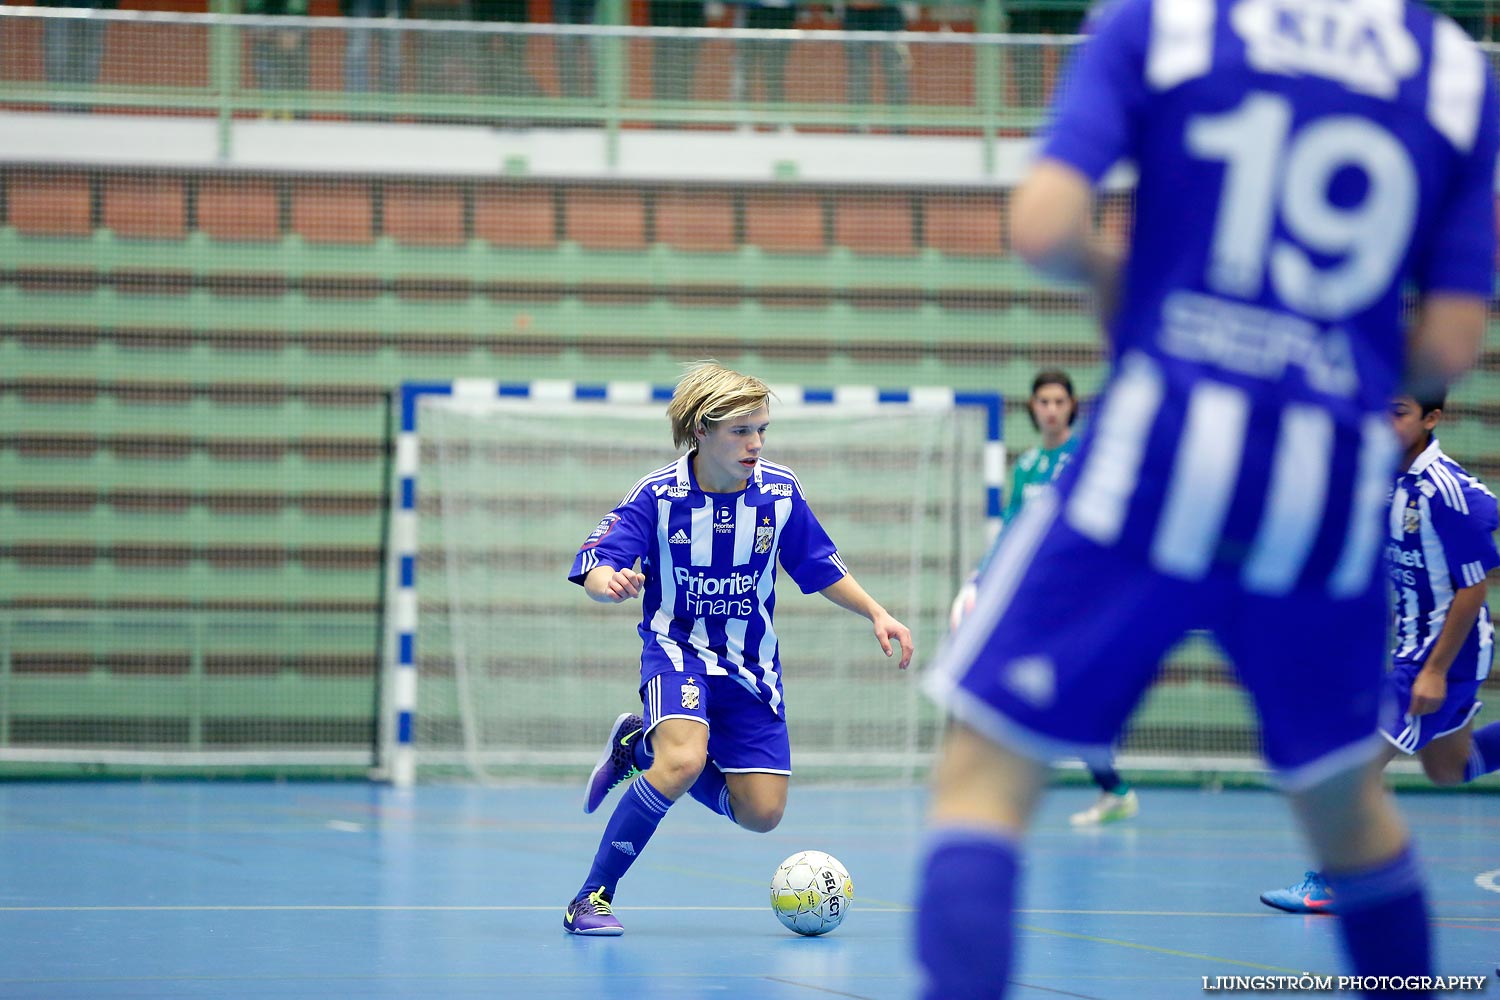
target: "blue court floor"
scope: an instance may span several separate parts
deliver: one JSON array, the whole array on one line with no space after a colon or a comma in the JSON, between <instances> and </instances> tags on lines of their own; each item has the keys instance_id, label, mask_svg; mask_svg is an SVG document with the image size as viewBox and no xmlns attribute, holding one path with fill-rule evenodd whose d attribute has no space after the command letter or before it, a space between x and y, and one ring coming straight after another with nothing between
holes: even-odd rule
<instances>
[{"instance_id":1,"label":"blue court floor","mask_svg":"<svg viewBox=\"0 0 1500 1000\"><path fill-rule=\"evenodd\" d=\"M604 817L582 815L578 788L431 786L404 793L371 784L167 783L31 784L0 785L0 998L506 998L662 997L788 1000L911 998L917 983L906 943L923 796L919 789L838 790L796 786L782 828L769 835L746 834L688 800L674 809L616 897L625 937L588 940L562 934L561 912L587 870ZM1091 800L1091 790L1067 787L1050 794L1033 838L1020 924L1021 963L1010 995L1016 998L1202 998L1202 976L1337 972L1335 918L1289 916L1263 908L1256 894L1298 879L1306 864L1283 802L1269 792L1142 789L1142 815L1126 824L1088 833L1069 829L1066 815ZM1442 974L1492 976L1500 962L1500 795L1405 794L1402 805L1414 824L1431 881ZM781 858L809 847L834 853L853 873L857 900L843 927L826 938L802 939L782 929L767 905L767 882ZM974 919L986 919L984 900L974 900Z\"/></svg>"}]
</instances>

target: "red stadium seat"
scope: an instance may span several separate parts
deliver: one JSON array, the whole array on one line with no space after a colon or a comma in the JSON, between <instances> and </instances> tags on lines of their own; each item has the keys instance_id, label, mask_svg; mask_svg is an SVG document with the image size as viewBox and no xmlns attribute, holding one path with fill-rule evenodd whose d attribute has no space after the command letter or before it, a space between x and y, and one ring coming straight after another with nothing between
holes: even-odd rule
<instances>
[{"instance_id":1,"label":"red stadium seat","mask_svg":"<svg viewBox=\"0 0 1500 1000\"><path fill-rule=\"evenodd\" d=\"M213 240L225 242L261 242L277 240L281 235L279 197L275 181L263 178L236 178L214 177L204 179L198 186L196 207L198 228Z\"/></svg>"},{"instance_id":2,"label":"red stadium seat","mask_svg":"<svg viewBox=\"0 0 1500 1000\"><path fill-rule=\"evenodd\" d=\"M733 195L725 191L667 190L660 193L656 201L656 240L675 249L693 252L727 252L736 249Z\"/></svg>"},{"instance_id":3,"label":"red stadium seat","mask_svg":"<svg viewBox=\"0 0 1500 1000\"><path fill-rule=\"evenodd\" d=\"M372 198L368 182L349 180L294 181L292 189L292 230L309 243L332 244L368 244L374 242Z\"/></svg>"},{"instance_id":4,"label":"red stadium seat","mask_svg":"<svg viewBox=\"0 0 1500 1000\"><path fill-rule=\"evenodd\" d=\"M1098 203L1098 225L1101 233L1111 245L1122 249L1128 246L1133 226L1134 207L1133 198L1128 194L1112 193L1102 196Z\"/></svg>"},{"instance_id":5,"label":"red stadium seat","mask_svg":"<svg viewBox=\"0 0 1500 1000\"><path fill-rule=\"evenodd\" d=\"M645 202L644 194L639 188L565 188L564 193L566 239L575 241L587 250L639 250L646 248Z\"/></svg>"},{"instance_id":6,"label":"red stadium seat","mask_svg":"<svg viewBox=\"0 0 1500 1000\"><path fill-rule=\"evenodd\" d=\"M458 246L465 242L463 192L454 185L398 183L386 185L384 196L384 232L400 244L423 246Z\"/></svg>"},{"instance_id":7,"label":"red stadium seat","mask_svg":"<svg viewBox=\"0 0 1500 1000\"><path fill-rule=\"evenodd\" d=\"M849 194L838 196L835 208L835 242L857 253L876 255L909 255L915 252L911 198L907 193Z\"/></svg>"},{"instance_id":8,"label":"red stadium seat","mask_svg":"<svg viewBox=\"0 0 1500 1000\"><path fill-rule=\"evenodd\" d=\"M769 252L778 253L823 253L826 249L823 200L816 192L750 192L745 195L745 225L747 242Z\"/></svg>"},{"instance_id":9,"label":"red stadium seat","mask_svg":"<svg viewBox=\"0 0 1500 1000\"><path fill-rule=\"evenodd\" d=\"M474 235L494 245L504 247L549 248L557 245L554 192L553 188L534 185L495 185L481 187L476 191L474 201Z\"/></svg>"},{"instance_id":10,"label":"red stadium seat","mask_svg":"<svg viewBox=\"0 0 1500 1000\"><path fill-rule=\"evenodd\" d=\"M33 236L89 236L92 232L91 191L89 177L84 173L18 170L9 173L7 188L7 213L9 223L23 234Z\"/></svg>"},{"instance_id":11,"label":"red stadium seat","mask_svg":"<svg viewBox=\"0 0 1500 1000\"><path fill-rule=\"evenodd\" d=\"M1002 198L998 193L966 193L962 194L936 194L927 196L924 202L924 212L926 245L945 254L971 256L993 256L1005 253Z\"/></svg>"},{"instance_id":12,"label":"red stadium seat","mask_svg":"<svg viewBox=\"0 0 1500 1000\"><path fill-rule=\"evenodd\" d=\"M105 178L103 197L103 219L105 227L120 237L143 239L183 239L186 235L186 212L185 183L181 177L163 175L149 176L113 176Z\"/></svg>"}]
</instances>

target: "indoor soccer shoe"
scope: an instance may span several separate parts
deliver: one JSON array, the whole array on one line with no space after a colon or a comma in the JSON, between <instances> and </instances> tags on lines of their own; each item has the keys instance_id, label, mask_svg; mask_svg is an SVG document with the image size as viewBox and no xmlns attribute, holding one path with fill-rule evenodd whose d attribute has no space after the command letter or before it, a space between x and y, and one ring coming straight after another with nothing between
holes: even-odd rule
<instances>
[{"instance_id":1,"label":"indoor soccer shoe","mask_svg":"<svg viewBox=\"0 0 1500 1000\"><path fill-rule=\"evenodd\" d=\"M1069 818L1072 826L1096 826L1119 821L1135 816L1139 810L1139 803L1136 793L1133 789L1121 796L1110 792L1102 792L1092 806L1074 814Z\"/></svg>"},{"instance_id":2,"label":"indoor soccer shoe","mask_svg":"<svg viewBox=\"0 0 1500 1000\"><path fill-rule=\"evenodd\" d=\"M1288 888L1269 891L1260 895L1260 900L1268 906L1293 913L1322 913L1331 914L1335 912L1332 892L1320 873L1308 871L1301 882Z\"/></svg>"},{"instance_id":3,"label":"indoor soccer shoe","mask_svg":"<svg viewBox=\"0 0 1500 1000\"><path fill-rule=\"evenodd\" d=\"M624 713L617 718L610 732L606 747L590 775L586 788L584 807L585 813L592 813L598 808L610 790L640 773L634 763L635 741L642 738L643 717L638 714Z\"/></svg>"},{"instance_id":4,"label":"indoor soccer shoe","mask_svg":"<svg viewBox=\"0 0 1500 1000\"><path fill-rule=\"evenodd\" d=\"M571 934L591 936L618 936L623 934L623 927L613 915L611 908L611 897L602 886L596 890L581 894L572 901L565 912L563 924L565 931Z\"/></svg>"}]
</instances>

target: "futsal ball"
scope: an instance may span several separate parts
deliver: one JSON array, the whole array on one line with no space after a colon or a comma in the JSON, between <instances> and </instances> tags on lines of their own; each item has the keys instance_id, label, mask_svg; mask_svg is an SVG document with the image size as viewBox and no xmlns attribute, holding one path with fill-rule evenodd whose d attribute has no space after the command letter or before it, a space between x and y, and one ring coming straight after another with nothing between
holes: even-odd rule
<instances>
[{"instance_id":1,"label":"futsal ball","mask_svg":"<svg viewBox=\"0 0 1500 1000\"><path fill-rule=\"evenodd\" d=\"M777 869L770 884L770 899L773 911L784 926L801 935L816 936L830 932L840 925L853 901L853 885L847 869L833 857L821 851L803 851L788 857Z\"/></svg>"}]
</instances>

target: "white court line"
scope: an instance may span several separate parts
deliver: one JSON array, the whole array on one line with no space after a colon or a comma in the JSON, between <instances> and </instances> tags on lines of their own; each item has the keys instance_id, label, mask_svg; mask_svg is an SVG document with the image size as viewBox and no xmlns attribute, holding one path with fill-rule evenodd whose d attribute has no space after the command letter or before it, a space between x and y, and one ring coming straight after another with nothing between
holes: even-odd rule
<instances>
[{"instance_id":1,"label":"white court line","mask_svg":"<svg viewBox=\"0 0 1500 1000\"><path fill-rule=\"evenodd\" d=\"M563 909L559 906L447 905L159 905L37 906L0 906L0 913L39 912L319 912L325 911L384 912L549 912ZM759 912L770 907L752 906L632 906L630 911L695 912ZM894 909L875 907L861 907L861 912L910 912L909 909Z\"/></svg>"},{"instance_id":2,"label":"white court line","mask_svg":"<svg viewBox=\"0 0 1500 1000\"><path fill-rule=\"evenodd\" d=\"M1490 870L1491 871L1482 872L1475 876L1474 883L1480 888L1492 892L1500 893L1500 869Z\"/></svg>"},{"instance_id":3,"label":"white court line","mask_svg":"<svg viewBox=\"0 0 1500 1000\"><path fill-rule=\"evenodd\" d=\"M561 908L554 905L348 905L322 904L288 905L222 905L200 904L170 905L78 905L0 906L0 913L65 912L386 912L550 912ZM1221 912L1073 909L1019 909L1017 915L1062 915L1255 919L1278 918L1277 912ZM628 909L634 912L759 912L767 908L759 906L632 906ZM855 907L862 913L907 914L913 912L911 907L884 905L859 905ZM1466 917L1462 919L1480 922L1500 922L1500 917ZM1500 886L1486 886L1493 891L1500 892ZM1486 874L1500 876L1499 870Z\"/></svg>"}]
</instances>

